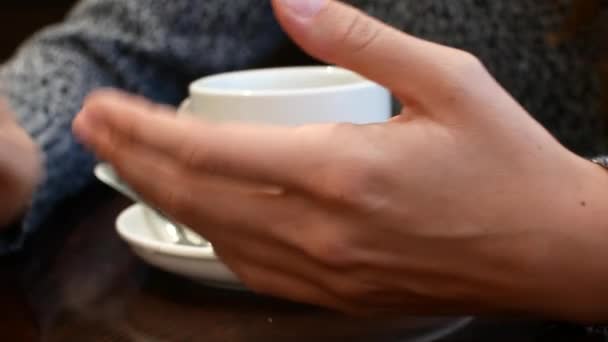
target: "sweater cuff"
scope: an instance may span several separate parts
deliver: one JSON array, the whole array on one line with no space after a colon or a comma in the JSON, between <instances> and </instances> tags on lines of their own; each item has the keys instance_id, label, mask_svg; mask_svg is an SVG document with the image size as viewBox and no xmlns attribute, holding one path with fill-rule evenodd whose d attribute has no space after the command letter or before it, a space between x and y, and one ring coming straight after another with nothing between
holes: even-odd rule
<instances>
[{"instance_id":1,"label":"sweater cuff","mask_svg":"<svg viewBox=\"0 0 608 342\"><path fill-rule=\"evenodd\" d=\"M22 248L25 240L26 232L23 225L24 220L24 216L22 216L7 228L2 230L0 234L0 257L3 257L9 255L17 254Z\"/></svg>"}]
</instances>

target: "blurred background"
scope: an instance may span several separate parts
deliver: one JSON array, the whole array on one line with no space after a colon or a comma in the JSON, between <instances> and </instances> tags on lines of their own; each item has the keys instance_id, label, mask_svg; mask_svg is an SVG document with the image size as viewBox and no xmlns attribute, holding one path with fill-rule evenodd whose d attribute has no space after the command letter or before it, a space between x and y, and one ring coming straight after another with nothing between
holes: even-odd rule
<instances>
[{"instance_id":1,"label":"blurred background","mask_svg":"<svg viewBox=\"0 0 608 342\"><path fill-rule=\"evenodd\" d=\"M0 35L0 63L4 61L11 56L16 48L26 39L39 29L50 24L60 21L71 7L76 3L76 0L0 0L0 29L2 33Z\"/></svg>"}]
</instances>

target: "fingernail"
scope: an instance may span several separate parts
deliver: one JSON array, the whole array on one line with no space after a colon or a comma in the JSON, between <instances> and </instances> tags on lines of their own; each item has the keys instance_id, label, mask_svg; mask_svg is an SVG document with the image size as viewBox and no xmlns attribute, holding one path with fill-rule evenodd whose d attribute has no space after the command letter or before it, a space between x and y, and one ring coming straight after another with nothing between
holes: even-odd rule
<instances>
[{"instance_id":1,"label":"fingernail","mask_svg":"<svg viewBox=\"0 0 608 342\"><path fill-rule=\"evenodd\" d=\"M282 0L285 6L289 8L293 13L300 17L309 18L314 16L322 9L325 4L327 0Z\"/></svg>"}]
</instances>

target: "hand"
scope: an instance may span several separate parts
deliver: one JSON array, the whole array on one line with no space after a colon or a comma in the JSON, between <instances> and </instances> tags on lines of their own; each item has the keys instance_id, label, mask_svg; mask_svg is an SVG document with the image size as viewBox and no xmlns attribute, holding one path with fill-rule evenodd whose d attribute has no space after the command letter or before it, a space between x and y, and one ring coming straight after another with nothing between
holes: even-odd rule
<instances>
[{"instance_id":1,"label":"hand","mask_svg":"<svg viewBox=\"0 0 608 342\"><path fill-rule=\"evenodd\" d=\"M41 175L41 163L39 150L29 135L18 125L13 116L6 106L0 105L0 186L2 190L2 194L0 198L0 231L4 228L8 227L22 212L26 207L39 180Z\"/></svg>"},{"instance_id":2,"label":"hand","mask_svg":"<svg viewBox=\"0 0 608 342\"><path fill-rule=\"evenodd\" d=\"M235 124L213 124L172 117L173 111L126 95L106 91L90 96L74 124L76 134L102 158L111 162L128 182L148 200L207 237L225 263L251 288L260 292L352 312L469 313L520 311L578 319L605 318L608 305L604 287L608 276L605 267L607 241L605 191L608 181L604 170L572 154L559 144L514 101L495 81L476 58L467 53L414 38L382 24L352 8L333 0L321 1L318 13L311 6L299 13L276 0L272 4L281 23L294 40L314 56L359 72L391 89L404 102L404 113L387 123L361 126L347 124L313 125L290 128Z\"/></svg>"}]
</instances>

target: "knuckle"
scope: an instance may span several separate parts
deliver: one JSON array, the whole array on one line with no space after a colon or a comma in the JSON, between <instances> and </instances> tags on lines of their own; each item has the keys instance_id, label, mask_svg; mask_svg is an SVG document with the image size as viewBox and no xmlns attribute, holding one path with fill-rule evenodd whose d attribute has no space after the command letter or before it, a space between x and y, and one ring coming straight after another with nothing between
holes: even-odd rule
<instances>
[{"instance_id":1,"label":"knuckle","mask_svg":"<svg viewBox=\"0 0 608 342\"><path fill-rule=\"evenodd\" d=\"M123 138L119 138L116 133L110 130L107 133L106 141L102 144L99 144L97 148L102 156L103 157L111 161L122 160L122 154L126 152L127 140Z\"/></svg>"},{"instance_id":2,"label":"knuckle","mask_svg":"<svg viewBox=\"0 0 608 342\"><path fill-rule=\"evenodd\" d=\"M186 192L179 190L175 187L170 187L167 189L158 189L162 192L159 195L159 207L163 209L170 215L181 221L185 221L188 217L190 212L190 205L191 201L188 199L188 195Z\"/></svg>"},{"instance_id":3,"label":"knuckle","mask_svg":"<svg viewBox=\"0 0 608 342\"><path fill-rule=\"evenodd\" d=\"M182 202L180 196L177 191L171 189L167 189L169 190L165 191L160 200L161 208L164 207L167 212L174 216L180 216L178 215L182 210L182 205L181 207Z\"/></svg>"},{"instance_id":4,"label":"knuckle","mask_svg":"<svg viewBox=\"0 0 608 342\"><path fill-rule=\"evenodd\" d=\"M460 70L467 72L479 72L485 70L483 64L479 58L471 53L464 51L459 51L456 58L458 65Z\"/></svg>"},{"instance_id":5,"label":"knuckle","mask_svg":"<svg viewBox=\"0 0 608 342\"><path fill-rule=\"evenodd\" d=\"M446 58L446 63L441 66L442 81L437 84L437 98L448 106L452 106L460 101L460 99L470 98L473 92L481 84L486 84L490 78L489 74L481 61L474 55L468 52L461 50L455 50L449 58Z\"/></svg>"},{"instance_id":6,"label":"knuckle","mask_svg":"<svg viewBox=\"0 0 608 342\"><path fill-rule=\"evenodd\" d=\"M321 167L317 181L316 190L322 199L347 206L362 209L370 207L375 201L376 188L382 179L380 162L372 157L376 153L366 153L370 148L364 138L352 131L355 126L348 124L340 124L331 128L329 134L333 140L331 146L335 146L336 150L332 155L336 156Z\"/></svg>"},{"instance_id":7,"label":"knuckle","mask_svg":"<svg viewBox=\"0 0 608 342\"><path fill-rule=\"evenodd\" d=\"M132 120L123 120L120 124L120 130L107 129L105 133L106 135L104 143L99 145L101 152L107 159L120 161L127 155L133 152L134 140L137 133L137 128Z\"/></svg>"},{"instance_id":8,"label":"knuckle","mask_svg":"<svg viewBox=\"0 0 608 342\"><path fill-rule=\"evenodd\" d=\"M460 50L456 50L453 55L451 59L449 65L450 69L449 71L454 78L460 81L467 81L471 79L471 77L475 77L481 74L485 74L486 70L483 64L479 58L472 54L466 51Z\"/></svg>"},{"instance_id":9,"label":"knuckle","mask_svg":"<svg viewBox=\"0 0 608 342\"><path fill-rule=\"evenodd\" d=\"M381 33L383 26L370 18L365 14L358 10L353 10L349 16L345 20L345 24L342 30L339 30L334 40L334 45L346 50L350 53L358 53L366 50L371 46L372 46Z\"/></svg>"},{"instance_id":10,"label":"knuckle","mask_svg":"<svg viewBox=\"0 0 608 342\"><path fill-rule=\"evenodd\" d=\"M138 132L141 126L136 125L136 121L134 120L124 120L123 124L124 130L124 139L123 143L126 145L131 145L135 141L135 137L140 136L141 136L140 132ZM119 140L121 139L116 139Z\"/></svg>"},{"instance_id":11,"label":"knuckle","mask_svg":"<svg viewBox=\"0 0 608 342\"><path fill-rule=\"evenodd\" d=\"M204 159L204 152L202 148L196 141L192 139L188 139L186 136L182 136L181 141L178 146L177 158L184 167L190 168L194 168L198 166L203 163Z\"/></svg>"},{"instance_id":12,"label":"knuckle","mask_svg":"<svg viewBox=\"0 0 608 342\"><path fill-rule=\"evenodd\" d=\"M324 265L337 269L351 269L359 265L356 255L356 248L347 235L334 227L325 227L310 241L305 248L305 252L313 259Z\"/></svg>"},{"instance_id":13,"label":"knuckle","mask_svg":"<svg viewBox=\"0 0 608 342\"><path fill-rule=\"evenodd\" d=\"M332 143L337 139L341 140L348 139L351 134L355 133L355 125L351 123L341 122L336 122L338 123L333 123L322 126L321 129L318 129L321 141L326 145ZM306 129L305 125L302 129Z\"/></svg>"},{"instance_id":14,"label":"knuckle","mask_svg":"<svg viewBox=\"0 0 608 342\"><path fill-rule=\"evenodd\" d=\"M177 154L177 158L179 162L185 165L191 166L193 164L198 152L196 150L192 143L182 135L178 144Z\"/></svg>"},{"instance_id":15,"label":"knuckle","mask_svg":"<svg viewBox=\"0 0 608 342\"><path fill-rule=\"evenodd\" d=\"M325 178L322 191L322 196L326 201L337 203L345 206L357 208L365 207L367 202L368 190L367 184L369 181L365 171L361 170L356 170L350 169L344 170L342 168L335 168L326 172Z\"/></svg>"},{"instance_id":16,"label":"knuckle","mask_svg":"<svg viewBox=\"0 0 608 342\"><path fill-rule=\"evenodd\" d=\"M182 169L195 169L200 170L210 175L218 175L223 173L230 166L226 163L222 163L220 158L215 158L210 154L208 149L197 139L187 136L183 136L181 141L178 146L177 159Z\"/></svg>"}]
</instances>

